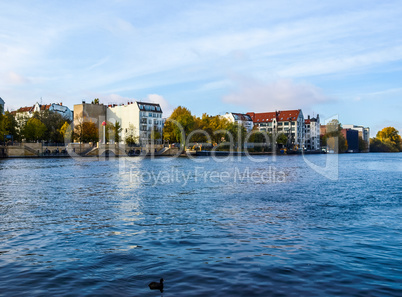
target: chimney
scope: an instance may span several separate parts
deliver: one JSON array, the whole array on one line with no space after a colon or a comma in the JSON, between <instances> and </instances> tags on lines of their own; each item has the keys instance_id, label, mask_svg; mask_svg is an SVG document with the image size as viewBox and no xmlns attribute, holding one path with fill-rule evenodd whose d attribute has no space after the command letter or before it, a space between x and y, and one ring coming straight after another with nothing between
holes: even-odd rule
<instances>
[{"instance_id":1,"label":"chimney","mask_svg":"<svg viewBox=\"0 0 402 297\"><path fill-rule=\"evenodd\" d=\"M308 115L308 119L310 119L310 115Z\"/></svg>"}]
</instances>

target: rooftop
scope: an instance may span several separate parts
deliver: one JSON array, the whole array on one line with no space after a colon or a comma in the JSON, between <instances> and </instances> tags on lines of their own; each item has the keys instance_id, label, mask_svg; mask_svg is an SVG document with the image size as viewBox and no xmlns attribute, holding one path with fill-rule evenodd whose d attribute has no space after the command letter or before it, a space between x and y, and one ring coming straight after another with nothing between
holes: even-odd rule
<instances>
[{"instance_id":1,"label":"rooftop","mask_svg":"<svg viewBox=\"0 0 402 297\"><path fill-rule=\"evenodd\" d=\"M263 113L254 113L252 112L246 113L252 118L253 122L271 122L275 119L277 122L290 121L296 121L301 111L302 110L288 110L284 111L269 112Z\"/></svg>"}]
</instances>

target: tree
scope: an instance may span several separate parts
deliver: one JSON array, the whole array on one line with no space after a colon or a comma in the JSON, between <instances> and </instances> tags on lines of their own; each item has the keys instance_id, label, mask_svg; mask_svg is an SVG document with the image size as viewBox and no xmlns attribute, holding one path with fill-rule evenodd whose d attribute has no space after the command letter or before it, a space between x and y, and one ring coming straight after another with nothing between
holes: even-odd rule
<instances>
[{"instance_id":1,"label":"tree","mask_svg":"<svg viewBox=\"0 0 402 297\"><path fill-rule=\"evenodd\" d=\"M370 142L370 151L375 152L401 152L402 150L402 140L398 130L397 130L393 127L386 127L377 133L376 137L371 139Z\"/></svg>"},{"instance_id":2,"label":"tree","mask_svg":"<svg viewBox=\"0 0 402 297\"><path fill-rule=\"evenodd\" d=\"M14 140L16 140L20 139L20 136L17 130L17 122L14 116L14 115L7 111L3 114L0 114L0 137L3 137L3 135L12 135ZM3 141L3 139L0 140Z\"/></svg>"},{"instance_id":3,"label":"tree","mask_svg":"<svg viewBox=\"0 0 402 297\"><path fill-rule=\"evenodd\" d=\"M125 139L125 143L130 146L134 145L139 142L138 141L139 137L135 135L135 129L134 125L130 124L128 130L128 132Z\"/></svg>"},{"instance_id":4,"label":"tree","mask_svg":"<svg viewBox=\"0 0 402 297\"><path fill-rule=\"evenodd\" d=\"M172 114L166 122L163 130L163 134L165 139L171 142L179 142L184 146L188 134L194 129L195 125L195 120L191 113L187 108L180 106L174 110Z\"/></svg>"},{"instance_id":5,"label":"tree","mask_svg":"<svg viewBox=\"0 0 402 297\"><path fill-rule=\"evenodd\" d=\"M78 123L80 124L75 126L74 133L75 139L82 143L95 142L99 141L99 130L96 124L91 121L85 121L85 119Z\"/></svg>"},{"instance_id":6,"label":"tree","mask_svg":"<svg viewBox=\"0 0 402 297\"><path fill-rule=\"evenodd\" d=\"M112 122L108 122L106 125L105 130L105 139L106 143L111 141L112 139L115 143L119 143L121 141L121 137L120 135L122 131L121 124L117 121L113 124Z\"/></svg>"},{"instance_id":7,"label":"tree","mask_svg":"<svg viewBox=\"0 0 402 297\"><path fill-rule=\"evenodd\" d=\"M345 138L342 133L342 126L340 122L336 119L334 119L326 125L327 129L327 130L326 134L321 138L320 136L321 143L326 145L328 148L336 153L342 153L346 151L348 147L347 142Z\"/></svg>"},{"instance_id":8,"label":"tree","mask_svg":"<svg viewBox=\"0 0 402 297\"><path fill-rule=\"evenodd\" d=\"M121 139L121 136L120 135L122 131L121 125L117 120L113 126L114 139L115 143L119 143Z\"/></svg>"},{"instance_id":9,"label":"tree","mask_svg":"<svg viewBox=\"0 0 402 297\"><path fill-rule=\"evenodd\" d=\"M43 137L46 131L46 126L39 119L35 118L30 118L27 122L24 128L23 133L24 136L27 141L36 141L43 140Z\"/></svg>"},{"instance_id":10,"label":"tree","mask_svg":"<svg viewBox=\"0 0 402 297\"><path fill-rule=\"evenodd\" d=\"M92 104L97 104L98 105L100 103L99 98L95 98L91 103Z\"/></svg>"},{"instance_id":11,"label":"tree","mask_svg":"<svg viewBox=\"0 0 402 297\"><path fill-rule=\"evenodd\" d=\"M44 123L46 127L46 131L43 137L44 140L55 143L64 143L64 137L60 131L61 127L66 123L70 123L70 119L67 119L57 112L53 111L46 110L39 113L37 112L34 113L33 118L37 118L43 123Z\"/></svg>"},{"instance_id":12,"label":"tree","mask_svg":"<svg viewBox=\"0 0 402 297\"><path fill-rule=\"evenodd\" d=\"M263 151L268 150L270 146L272 148L273 139L273 135L265 131L261 131L256 127L258 126L254 126L250 136L248 140L249 143L254 143L254 151Z\"/></svg>"},{"instance_id":13,"label":"tree","mask_svg":"<svg viewBox=\"0 0 402 297\"><path fill-rule=\"evenodd\" d=\"M366 141L365 142L361 136L359 136L358 141L359 151L362 152L367 152L368 147Z\"/></svg>"},{"instance_id":14,"label":"tree","mask_svg":"<svg viewBox=\"0 0 402 297\"><path fill-rule=\"evenodd\" d=\"M6 128L5 121L5 117L2 113L2 105L0 105L0 137L4 135L8 135L8 132ZM1 141L3 141L3 139L0 140Z\"/></svg>"},{"instance_id":15,"label":"tree","mask_svg":"<svg viewBox=\"0 0 402 297\"><path fill-rule=\"evenodd\" d=\"M282 144L280 145L285 146L287 144L288 140L288 139L287 135L286 135L282 133L281 133L277 136L276 140L277 144Z\"/></svg>"},{"instance_id":16,"label":"tree","mask_svg":"<svg viewBox=\"0 0 402 297\"><path fill-rule=\"evenodd\" d=\"M24 130L27 123L30 118L28 116L21 113L17 113L15 116L15 129L17 134L16 140L21 141L24 137Z\"/></svg>"},{"instance_id":17,"label":"tree","mask_svg":"<svg viewBox=\"0 0 402 297\"><path fill-rule=\"evenodd\" d=\"M73 130L70 124L66 121L63 125L59 130L59 132L62 136L64 140L65 143L67 139L68 140L71 141L73 138Z\"/></svg>"},{"instance_id":18,"label":"tree","mask_svg":"<svg viewBox=\"0 0 402 297\"><path fill-rule=\"evenodd\" d=\"M235 148L240 149L244 143L244 141L246 137L247 131L243 125L236 123L229 123L226 128L226 129L232 137L233 143L230 144ZM227 134L226 136L226 140L230 140Z\"/></svg>"}]
</instances>

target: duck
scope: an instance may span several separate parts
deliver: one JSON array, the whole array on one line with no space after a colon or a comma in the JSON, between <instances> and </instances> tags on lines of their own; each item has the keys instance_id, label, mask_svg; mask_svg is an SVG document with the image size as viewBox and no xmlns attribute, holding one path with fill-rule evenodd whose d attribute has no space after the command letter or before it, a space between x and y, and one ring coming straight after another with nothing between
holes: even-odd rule
<instances>
[{"instance_id":1,"label":"duck","mask_svg":"<svg viewBox=\"0 0 402 297\"><path fill-rule=\"evenodd\" d=\"M165 279L161 278L159 283L157 282L152 282L148 285L151 290L160 290L162 293L163 291L164 283L163 285L164 280Z\"/></svg>"}]
</instances>

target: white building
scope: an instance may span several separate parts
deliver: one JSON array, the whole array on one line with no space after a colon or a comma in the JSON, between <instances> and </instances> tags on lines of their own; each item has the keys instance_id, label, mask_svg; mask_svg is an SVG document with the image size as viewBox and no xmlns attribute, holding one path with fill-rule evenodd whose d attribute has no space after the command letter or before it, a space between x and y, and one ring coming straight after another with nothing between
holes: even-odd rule
<instances>
[{"instance_id":1,"label":"white building","mask_svg":"<svg viewBox=\"0 0 402 297\"><path fill-rule=\"evenodd\" d=\"M121 141L123 144L127 136L132 135L139 140L139 145L144 145L151 144L151 134L153 133L159 138L154 141L155 144L162 144L162 129L163 127L162 110L159 104L140 102L131 102L126 105L109 105L107 109L107 121L114 123L119 122L122 129L121 136Z\"/></svg>"},{"instance_id":2,"label":"white building","mask_svg":"<svg viewBox=\"0 0 402 297\"><path fill-rule=\"evenodd\" d=\"M30 107L23 107L18 109L15 113L17 115L17 119L28 118L32 117L35 112L42 112L46 110L52 111L56 112L60 114L65 118L71 121L73 120L73 113L67 106L63 106L62 103L58 104L54 103L52 104L44 105L37 103L36 104Z\"/></svg>"},{"instance_id":3,"label":"white building","mask_svg":"<svg viewBox=\"0 0 402 297\"><path fill-rule=\"evenodd\" d=\"M367 145L368 150L370 146L370 129L371 128L357 125L343 125L341 126L345 129L350 129L358 131L358 136L362 138L366 143Z\"/></svg>"},{"instance_id":4,"label":"white building","mask_svg":"<svg viewBox=\"0 0 402 297\"><path fill-rule=\"evenodd\" d=\"M4 107L5 103L1 97L0 98L0 113L3 113L4 111Z\"/></svg>"},{"instance_id":5,"label":"white building","mask_svg":"<svg viewBox=\"0 0 402 297\"><path fill-rule=\"evenodd\" d=\"M316 118L312 117L311 119L309 115L305 122L305 148L308 150L316 151L314 150L320 150L320 121L319 116L318 114Z\"/></svg>"},{"instance_id":6,"label":"white building","mask_svg":"<svg viewBox=\"0 0 402 297\"><path fill-rule=\"evenodd\" d=\"M228 121L232 123L236 123L243 126L247 131L248 132L250 132L253 128L253 121L250 115L246 114L236 113L234 113L230 112L232 113L227 113L221 117L228 119Z\"/></svg>"},{"instance_id":7,"label":"white building","mask_svg":"<svg viewBox=\"0 0 402 297\"><path fill-rule=\"evenodd\" d=\"M297 110L291 110L271 112L259 113L253 113L255 112L246 113L252 118L254 125L261 131L265 131L270 134L276 135L280 134L284 134L288 136L288 145L295 149L304 147L304 119L303 114L301 109Z\"/></svg>"}]
</instances>

